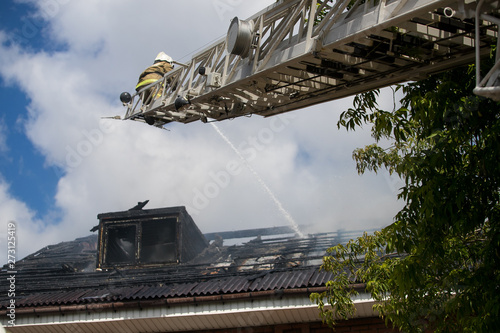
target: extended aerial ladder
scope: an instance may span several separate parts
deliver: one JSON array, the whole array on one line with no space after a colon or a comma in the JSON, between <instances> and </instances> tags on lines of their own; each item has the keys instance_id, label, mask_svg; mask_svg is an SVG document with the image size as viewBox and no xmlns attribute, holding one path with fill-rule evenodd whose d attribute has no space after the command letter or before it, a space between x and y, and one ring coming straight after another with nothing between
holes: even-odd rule
<instances>
[{"instance_id":1,"label":"extended aerial ladder","mask_svg":"<svg viewBox=\"0 0 500 333\"><path fill-rule=\"evenodd\" d=\"M127 108L125 119L142 121L160 127L169 122L216 121L255 114L267 117L398 83L422 79L430 75L462 65L476 63L478 72L482 57L489 54L492 46L496 45L497 51L496 64L484 78L479 77L474 93L500 101L500 66L498 38L500 23L500 0L319 0L282 0L245 20L241 20L236 17L232 20L226 36L195 55L185 64L180 63L160 80L132 95L122 94L122 101ZM147 104L143 103L142 96L149 88L154 100Z\"/></svg>"}]
</instances>

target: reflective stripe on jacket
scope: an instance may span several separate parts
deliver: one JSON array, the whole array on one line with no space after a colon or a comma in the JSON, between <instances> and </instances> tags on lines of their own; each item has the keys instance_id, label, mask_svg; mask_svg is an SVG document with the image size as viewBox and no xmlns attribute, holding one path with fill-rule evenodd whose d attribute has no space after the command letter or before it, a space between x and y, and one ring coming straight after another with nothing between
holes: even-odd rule
<instances>
[{"instance_id":1,"label":"reflective stripe on jacket","mask_svg":"<svg viewBox=\"0 0 500 333\"><path fill-rule=\"evenodd\" d=\"M151 79L147 79L139 82L135 87L136 91L138 91L143 87L155 82L159 80L160 79L156 79L152 78Z\"/></svg>"},{"instance_id":2,"label":"reflective stripe on jacket","mask_svg":"<svg viewBox=\"0 0 500 333\"><path fill-rule=\"evenodd\" d=\"M138 82L136 86L136 91L143 87L156 81L162 78L165 74L173 69L173 66L169 63L165 61L160 61L147 68L140 76Z\"/></svg>"}]
</instances>

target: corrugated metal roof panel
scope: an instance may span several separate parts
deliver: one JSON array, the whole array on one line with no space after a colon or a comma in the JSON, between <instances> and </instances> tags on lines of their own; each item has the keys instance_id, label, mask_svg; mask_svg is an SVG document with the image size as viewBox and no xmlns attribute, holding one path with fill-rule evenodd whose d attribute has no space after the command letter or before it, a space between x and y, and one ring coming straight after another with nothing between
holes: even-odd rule
<instances>
[{"instance_id":1,"label":"corrugated metal roof panel","mask_svg":"<svg viewBox=\"0 0 500 333\"><path fill-rule=\"evenodd\" d=\"M178 297L190 295L191 290L196 287L198 283L188 283L184 284L174 284L172 288L169 292L165 297Z\"/></svg>"},{"instance_id":2,"label":"corrugated metal roof panel","mask_svg":"<svg viewBox=\"0 0 500 333\"><path fill-rule=\"evenodd\" d=\"M49 247L32 256L26 262L18 264L20 273L16 278L16 285L24 294L16 298L16 305L23 306L62 305L116 301L120 301L212 295L322 286L333 277L331 273L319 270L319 265L308 266L311 260L322 257L319 253L331 245L336 236L325 235L320 237L313 236L302 239L268 239L252 241L242 245L232 246L211 247L202 260L186 264L134 269L126 269L103 271L91 271L67 272L61 271L61 263L67 262L75 266L68 256L61 257L59 264L52 262L47 270L44 265L47 260L56 260L70 248L79 259L84 247L65 243ZM5 307L5 295L0 295L1 307ZM85 252L84 261L88 265L89 256ZM87 243L94 239L86 238L81 240ZM211 254L216 260L208 261ZM36 259L41 258L38 266Z\"/></svg>"},{"instance_id":3,"label":"corrugated metal roof panel","mask_svg":"<svg viewBox=\"0 0 500 333\"><path fill-rule=\"evenodd\" d=\"M77 290L73 291L69 291L64 293L64 298L62 298L58 301L63 304L66 304L75 302L79 300L83 297L88 293L88 291L82 290Z\"/></svg>"},{"instance_id":4,"label":"corrugated metal roof panel","mask_svg":"<svg viewBox=\"0 0 500 333\"><path fill-rule=\"evenodd\" d=\"M333 278L333 274L329 272L322 270L321 271L317 270L318 271L314 271L309 281L309 285L312 287L315 287L324 285L325 283Z\"/></svg>"},{"instance_id":5,"label":"corrugated metal roof panel","mask_svg":"<svg viewBox=\"0 0 500 333\"><path fill-rule=\"evenodd\" d=\"M216 294L221 292L222 285L220 280L212 280L203 282L198 283L194 288L193 287L189 294L193 296L208 295Z\"/></svg>"},{"instance_id":6,"label":"corrugated metal roof panel","mask_svg":"<svg viewBox=\"0 0 500 333\"><path fill-rule=\"evenodd\" d=\"M271 273L266 275L262 278L260 286L260 290L269 290L282 289L283 279L284 279L286 274Z\"/></svg>"},{"instance_id":7,"label":"corrugated metal roof panel","mask_svg":"<svg viewBox=\"0 0 500 333\"><path fill-rule=\"evenodd\" d=\"M311 270L307 270L309 271L301 271L297 277L297 278L293 280L293 284L292 288L298 288L307 287L310 279L313 274L313 271Z\"/></svg>"},{"instance_id":8,"label":"corrugated metal roof panel","mask_svg":"<svg viewBox=\"0 0 500 333\"><path fill-rule=\"evenodd\" d=\"M160 285L158 286L145 286L138 291L135 295L136 300L137 299L151 299L165 297L170 294L173 288L173 286L167 285L168 286Z\"/></svg>"},{"instance_id":9,"label":"corrugated metal roof panel","mask_svg":"<svg viewBox=\"0 0 500 333\"><path fill-rule=\"evenodd\" d=\"M245 276L229 276L222 278L214 278L199 282L183 283L168 285L154 285L130 287L118 287L95 289L86 289L34 294L18 299L19 306L56 305L79 303L92 303L102 301L121 301L146 299L197 296L271 290L312 287L324 285L333 276L329 273L312 268L305 270L300 269L280 271L262 272L255 275Z\"/></svg>"},{"instance_id":10,"label":"corrugated metal roof panel","mask_svg":"<svg viewBox=\"0 0 500 333\"><path fill-rule=\"evenodd\" d=\"M237 277L229 277L218 279L214 279L198 283L190 292L190 296L191 295L195 296L202 295L224 294L229 293L242 292L247 291L247 288L250 283L245 277L235 276Z\"/></svg>"},{"instance_id":11,"label":"corrugated metal roof panel","mask_svg":"<svg viewBox=\"0 0 500 333\"><path fill-rule=\"evenodd\" d=\"M143 298L139 295L141 295L141 290L145 287L143 286L138 286L136 287L117 287L111 288L109 289L110 295L111 296L107 299L116 300L129 300L139 298Z\"/></svg>"},{"instance_id":12,"label":"corrugated metal roof panel","mask_svg":"<svg viewBox=\"0 0 500 333\"><path fill-rule=\"evenodd\" d=\"M65 297L63 293L58 292L56 293L46 293L36 294L28 297L27 302L26 302L28 306L41 305L53 305L62 298ZM22 304L25 302L23 297L18 304ZM16 301L17 303L17 298Z\"/></svg>"},{"instance_id":13,"label":"corrugated metal roof panel","mask_svg":"<svg viewBox=\"0 0 500 333\"><path fill-rule=\"evenodd\" d=\"M234 293L247 291L250 284L250 283L246 277L242 277L238 276L236 277L232 277L227 279L221 289L222 293Z\"/></svg>"}]
</instances>

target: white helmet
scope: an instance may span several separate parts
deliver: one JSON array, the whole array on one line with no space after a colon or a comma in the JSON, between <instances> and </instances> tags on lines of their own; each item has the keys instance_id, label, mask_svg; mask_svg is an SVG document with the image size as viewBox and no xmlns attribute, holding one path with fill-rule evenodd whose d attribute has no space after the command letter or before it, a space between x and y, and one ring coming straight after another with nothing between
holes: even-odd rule
<instances>
[{"instance_id":1,"label":"white helmet","mask_svg":"<svg viewBox=\"0 0 500 333\"><path fill-rule=\"evenodd\" d=\"M164 52L160 52L155 59L155 62L160 61L165 61L171 63L173 62L173 59L165 53Z\"/></svg>"}]
</instances>

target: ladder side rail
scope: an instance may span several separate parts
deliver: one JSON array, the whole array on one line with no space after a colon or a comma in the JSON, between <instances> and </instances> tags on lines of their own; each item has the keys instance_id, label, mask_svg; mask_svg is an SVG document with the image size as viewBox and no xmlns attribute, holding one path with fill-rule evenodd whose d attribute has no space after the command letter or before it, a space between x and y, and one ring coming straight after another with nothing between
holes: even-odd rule
<instances>
[{"instance_id":1,"label":"ladder side rail","mask_svg":"<svg viewBox=\"0 0 500 333\"><path fill-rule=\"evenodd\" d=\"M284 39L284 38L290 31L292 29L299 19L299 15L302 9L306 4L310 3L311 0L303 0L294 8L293 12L290 13L280 22L276 28L276 31L270 33L269 37L263 44L261 51L260 58L260 62L257 68L261 68L265 65L272 55L273 52L279 45Z\"/></svg>"},{"instance_id":2,"label":"ladder side rail","mask_svg":"<svg viewBox=\"0 0 500 333\"><path fill-rule=\"evenodd\" d=\"M314 31L313 36L319 36L322 32L330 30L331 28L337 21L341 16L345 16L348 14L344 12L351 0L344 0L342 1L338 1L330 8L328 12L317 26ZM352 7L349 12L354 11L357 7L359 0L354 3ZM374 0L366 0L367 3Z\"/></svg>"},{"instance_id":3,"label":"ladder side rail","mask_svg":"<svg viewBox=\"0 0 500 333\"><path fill-rule=\"evenodd\" d=\"M228 64L231 65L228 72L226 73L225 80L222 81L224 85L224 86L228 84L236 73L236 70L239 69L239 64L244 61L242 61L242 58L231 54L227 55Z\"/></svg>"},{"instance_id":4,"label":"ladder side rail","mask_svg":"<svg viewBox=\"0 0 500 333\"><path fill-rule=\"evenodd\" d=\"M281 16L285 13L289 11L289 9L294 7L300 2L304 0L280 0L258 12L247 18L247 20L255 20L260 17L265 17L271 21L275 21L277 16ZM269 24L265 21L265 25Z\"/></svg>"},{"instance_id":5,"label":"ladder side rail","mask_svg":"<svg viewBox=\"0 0 500 333\"><path fill-rule=\"evenodd\" d=\"M317 51L329 44L335 44L332 42L344 43L345 39L350 37L351 40L358 38L360 34L363 36L367 35L366 29L377 29L377 22L379 22L379 6L370 6L368 13L364 8L359 6L351 8L348 12L339 10L347 6L349 1L346 0L341 2L337 8L339 13L329 30L325 30L326 23L322 26L316 27L313 34L312 45L308 48L301 45L305 40L299 40L292 46L288 48L275 48L272 54L268 55L265 63L261 62L259 68L253 73L261 72L279 64L275 61L269 61L271 58L288 60L290 57L296 57L301 52L305 54L312 51ZM423 1L428 5L437 1L446 1L450 2L454 0L411 0L414 2ZM331 18L338 11L330 11L325 18ZM343 19L354 10L356 13L346 21ZM394 2L387 5L387 7L392 8L396 6L398 2ZM412 11L407 5L406 11ZM295 48L298 52L289 52ZM286 53L292 55L289 57L284 56ZM325 19L320 22L326 22L329 20ZM427 8L420 10L423 11L427 10ZM361 27L361 31L357 30Z\"/></svg>"},{"instance_id":6,"label":"ladder side rail","mask_svg":"<svg viewBox=\"0 0 500 333\"><path fill-rule=\"evenodd\" d=\"M202 80L203 76L199 72L201 67L209 68L211 60L214 55L216 51L216 48L213 48L206 54L197 58L192 58L191 65L189 69L190 75L188 83L186 89L187 93L193 95L198 95L198 90L201 84L202 84Z\"/></svg>"},{"instance_id":7,"label":"ladder side rail","mask_svg":"<svg viewBox=\"0 0 500 333\"><path fill-rule=\"evenodd\" d=\"M323 38L317 42L321 43L316 48L329 47L342 44L346 44L360 38L394 26L398 27L398 23L407 21L421 13L426 13L440 7L456 2L453 0L409 0L400 10L399 15L390 17L394 9L398 6L399 2L392 2L386 5L386 10L383 11L381 18L379 15L378 7L372 7L371 10L365 13L361 12L353 16L347 21L340 20L329 29L331 30L325 31Z\"/></svg>"},{"instance_id":8,"label":"ladder side rail","mask_svg":"<svg viewBox=\"0 0 500 333\"><path fill-rule=\"evenodd\" d=\"M255 73L256 70L258 65L258 60L260 56L261 47L262 43L262 33L257 33L255 43L255 53L254 51L252 62L253 62L252 69L252 73ZM262 32L264 27L263 23L264 23L263 17L261 15L257 21L255 25L255 29L258 31Z\"/></svg>"},{"instance_id":9,"label":"ladder side rail","mask_svg":"<svg viewBox=\"0 0 500 333\"><path fill-rule=\"evenodd\" d=\"M153 84L157 85L161 90L161 95L159 98L156 94L152 96L153 100L149 103L141 108L141 113L145 115L160 115L155 112L159 112L164 106L169 104L173 104L175 98L181 87L181 83L185 80L186 73L186 69L191 65L189 64L186 65L183 65L165 74L162 79ZM162 113L165 113L166 110L163 110Z\"/></svg>"},{"instance_id":10,"label":"ladder side rail","mask_svg":"<svg viewBox=\"0 0 500 333\"><path fill-rule=\"evenodd\" d=\"M480 11L482 6L484 2L484 0L479 0L476 7L475 16L475 52L476 58L475 56L476 64L476 87L480 85L481 80L480 67L480 45L479 47L480 41Z\"/></svg>"},{"instance_id":11,"label":"ladder side rail","mask_svg":"<svg viewBox=\"0 0 500 333\"><path fill-rule=\"evenodd\" d=\"M197 56L193 58L193 62L197 61L199 63L197 67L193 69L195 71L194 76L196 79L196 83L194 88L199 89L203 82L204 75L199 73L199 68L204 67L208 70L217 72L220 68L218 64L219 64L222 58L225 54L225 47L226 43L225 39L220 39L217 43L213 44L213 46Z\"/></svg>"},{"instance_id":12,"label":"ladder side rail","mask_svg":"<svg viewBox=\"0 0 500 333\"><path fill-rule=\"evenodd\" d=\"M400 11L406 4L408 0L400 0L398 4L392 11L390 15L390 17L393 17L397 15Z\"/></svg>"},{"instance_id":13,"label":"ladder side rail","mask_svg":"<svg viewBox=\"0 0 500 333\"><path fill-rule=\"evenodd\" d=\"M382 21L384 16L388 16L383 14L387 14L386 13L385 9L387 0L380 0L378 7L378 19L377 23L381 22Z\"/></svg>"},{"instance_id":14,"label":"ladder side rail","mask_svg":"<svg viewBox=\"0 0 500 333\"><path fill-rule=\"evenodd\" d=\"M162 79L159 80L148 85L142 88L138 91L132 95L132 99L130 103L128 103L127 110L126 114L124 119L129 119L141 113L145 107L143 103L144 93L146 90L153 89L158 85L162 85Z\"/></svg>"},{"instance_id":15,"label":"ladder side rail","mask_svg":"<svg viewBox=\"0 0 500 333\"><path fill-rule=\"evenodd\" d=\"M220 44L219 44L217 48L217 52L215 56L213 58L211 63L210 64L211 67L216 69L217 71L217 68L221 68L222 67L217 67L217 63L218 65L221 61L221 60L225 54L226 45L225 42Z\"/></svg>"},{"instance_id":16,"label":"ladder side rail","mask_svg":"<svg viewBox=\"0 0 500 333\"><path fill-rule=\"evenodd\" d=\"M210 67L209 65L213 63L222 56L221 51L219 51L225 47L225 40L222 39L210 46L210 47L195 55L187 65L180 69L180 73L175 73L177 74L169 86L175 89L170 89L164 93L163 106L169 109L174 109L173 105L176 97L179 95L183 95L189 92L200 88L204 83L204 79L199 72L199 68L202 66ZM164 78L165 81L175 74L171 70Z\"/></svg>"},{"instance_id":17,"label":"ladder side rail","mask_svg":"<svg viewBox=\"0 0 500 333\"><path fill-rule=\"evenodd\" d=\"M189 66L188 72L190 73L189 78L187 84L186 90L188 91L192 88L194 76L195 76L195 67L196 63L193 58L193 61L190 62L190 68Z\"/></svg>"},{"instance_id":18,"label":"ladder side rail","mask_svg":"<svg viewBox=\"0 0 500 333\"><path fill-rule=\"evenodd\" d=\"M368 0L363 4L358 0L349 6L349 0L338 0L331 5L325 0L289 0L277 2L253 17L251 45L248 53L242 56L232 54L228 51L226 38L222 38L192 57L189 63L166 74L161 83L153 83L133 96L125 117L129 119L141 113L157 116L161 119L188 122L209 117L220 120L252 113L267 116L350 95L353 91L411 80L407 73L425 75L456 66L474 58L474 47L481 48L480 53L484 54L485 44L500 33L492 30L499 20L496 16L498 3L489 6L495 10L495 16L482 13L481 19L494 23L487 28L487 35L471 44L472 30L465 29L462 33L452 33L430 24L426 30L426 19L435 22L436 9L450 8L451 13L465 6L462 0ZM435 45L435 53L425 52L422 61L404 53L393 55L395 63L384 62L385 55L379 51L368 56L354 52L353 47L367 49L372 46L385 45L380 49L391 51L397 36L392 27L410 27L412 35ZM141 105L141 92L153 87L158 91L162 90L162 97L147 105ZM497 49L497 62L492 70L478 84L487 88L500 70L500 54ZM174 102L178 95L188 97L193 104L181 110L175 110ZM314 66L332 66L322 68L329 71L316 71ZM467 17L472 15L467 2ZM482 30L486 26L476 20ZM324 8L331 8L327 13L321 12ZM364 85L351 90L352 85ZM442 58L449 53L451 59ZM205 73L199 70L205 66Z\"/></svg>"},{"instance_id":19,"label":"ladder side rail","mask_svg":"<svg viewBox=\"0 0 500 333\"><path fill-rule=\"evenodd\" d=\"M135 111L138 107L138 104L142 101L137 93L134 93L130 102L126 104L127 108L126 115L125 113L124 119L130 119L135 112Z\"/></svg>"},{"instance_id":20,"label":"ladder side rail","mask_svg":"<svg viewBox=\"0 0 500 333\"><path fill-rule=\"evenodd\" d=\"M185 79L186 71L184 66L182 66L169 72L164 76L163 81L164 85L168 88L164 89L164 93L162 101L162 104L167 104L173 103L174 100L181 88L182 84Z\"/></svg>"},{"instance_id":21,"label":"ladder side rail","mask_svg":"<svg viewBox=\"0 0 500 333\"><path fill-rule=\"evenodd\" d=\"M258 43L255 50L254 55L256 61L258 62L262 56L263 49L264 50L265 50L270 41L269 36L273 33L274 29L274 24L264 24L264 17L262 17L259 26L259 30L255 32L258 33ZM259 55L257 58L256 56L257 48L259 51Z\"/></svg>"},{"instance_id":22,"label":"ladder side rail","mask_svg":"<svg viewBox=\"0 0 500 333\"><path fill-rule=\"evenodd\" d=\"M311 0L296 0L292 1L288 0L271 7L270 11L263 11L258 15L254 15L252 18L257 21L256 30L258 33L255 49L252 55L254 63L252 73L255 73L260 60L268 53L276 49L285 36L291 32L292 25L289 20L297 19L295 15L289 13L291 8L295 8L295 12L299 8L303 9ZM239 65L242 65L246 61L240 61L239 57L235 57L234 55L228 54L227 50L224 50L225 55L223 65L217 66L216 71L222 75L222 86L230 82ZM269 32L279 19L281 21L276 29L279 29L281 33L278 39L275 34ZM215 44L218 45L225 43L225 39ZM263 37L267 32L268 38L264 41Z\"/></svg>"},{"instance_id":23,"label":"ladder side rail","mask_svg":"<svg viewBox=\"0 0 500 333\"><path fill-rule=\"evenodd\" d=\"M312 45L312 37L315 23L316 23L317 16L318 10L318 5L322 5L315 0L313 0L310 6L311 6L309 15L308 22L302 22L299 26L299 34L298 32L299 40L302 36L303 34L302 30L305 23L306 25L306 34L305 39L307 40L308 46ZM307 15L305 7L303 10L302 17L306 16ZM290 40L292 40L292 38L290 35Z\"/></svg>"},{"instance_id":24,"label":"ladder side rail","mask_svg":"<svg viewBox=\"0 0 500 333\"><path fill-rule=\"evenodd\" d=\"M500 35L500 19L488 14L479 14L482 3L478 3L476 11L475 36L476 72L476 86L473 91L477 95L490 98L496 101L500 101L500 87L497 81L500 80L500 39L498 38ZM480 69L481 63L480 40L479 19L482 19L497 25L497 31L496 35L497 39L495 59L495 63L485 76L481 79Z\"/></svg>"},{"instance_id":25,"label":"ladder side rail","mask_svg":"<svg viewBox=\"0 0 500 333\"><path fill-rule=\"evenodd\" d=\"M425 12L437 8L436 3L443 5L447 3L451 3L454 1L419 1L413 0L412 3L417 4L418 10L416 13L412 9L413 5L411 6L408 0L403 2L406 4L402 6L400 2L392 2L385 6L387 10L381 11L379 7L371 7L369 13L375 16L376 18L371 26L364 27L365 30L371 27L371 31L380 30L383 28L373 29L374 25L381 25L385 22L379 22L386 17L393 17L394 19L392 23L396 20L402 20L401 16L405 15L404 19L408 19L412 15ZM223 84L234 83L236 82L228 80L238 71L241 66L245 66L245 62L241 60L241 63L235 65L232 70L232 74L225 78L226 80ZM281 53L289 53L290 48L283 49L285 50L278 49L272 54ZM264 68L259 68L260 72L273 66L279 65L279 62L275 62ZM393 16L396 8L398 9L400 15ZM254 67L251 74L254 75L258 74ZM335 28L342 24L347 23L339 21ZM242 77L236 77L236 81L242 79ZM352 18L355 19L360 17L358 15ZM359 38L358 34L352 39ZM367 35L366 30L361 33ZM385 24L387 28L391 25ZM356 24L351 24L351 26L356 26ZM288 61L286 58L284 62ZM367 14L362 15L366 16Z\"/></svg>"},{"instance_id":26,"label":"ladder side rail","mask_svg":"<svg viewBox=\"0 0 500 333\"><path fill-rule=\"evenodd\" d=\"M402 21L407 21L416 15L421 15L430 11L433 11L443 5L453 3L453 1L413 1L414 4L417 4L417 10L413 10L407 3L407 6L401 6L400 15L398 15L388 23L381 19L388 16L393 17L394 10L390 9L400 4L396 2L388 4L386 10L382 12L377 9L379 8L373 8L369 14L373 16L372 22L368 22L365 18L366 14L354 18L359 20L357 22L368 23L361 27L363 29L355 34L344 34L344 36L348 36L349 41L342 40L338 43L332 42L326 46L329 48L336 45L340 45L341 41L345 43L352 41L358 40L373 33L380 33L383 28L390 28L392 25ZM429 67L421 73L424 74L433 70L430 68L436 68L437 71L446 68L446 64L437 63ZM273 65L278 67L279 63L269 64L268 69L272 69ZM288 48L285 50L279 50L276 52L290 53ZM351 22L350 23L351 27L360 26ZM461 62L461 59L457 59L457 64ZM339 23L335 28L339 28L340 22ZM405 80L402 76L399 80ZM342 22L342 24L346 24L346 22ZM450 63L454 63L453 59ZM395 83L399 81L391 81Z\"/></svg>"},{"instance_id":27,"label":"ladder side rail","mask_svg":"<svg viewBox=\"0 0 500 333\"><path fill-rule=\"evenodd\" d=\"M298 28L298 36L303 37L301 36L306 36L305 30L306 31L307 31L308 25L307 21L311 19L310 14L308 17L307 12L307 8L303 7L300 14L300 22ZM312 0L311 7L316 13L316 8L319 4L318 5L317 0ZM289 39L290 41L292 36L290 36ZM315 17L312 17L313 21Z\"/></svg>"}]
</instances>

